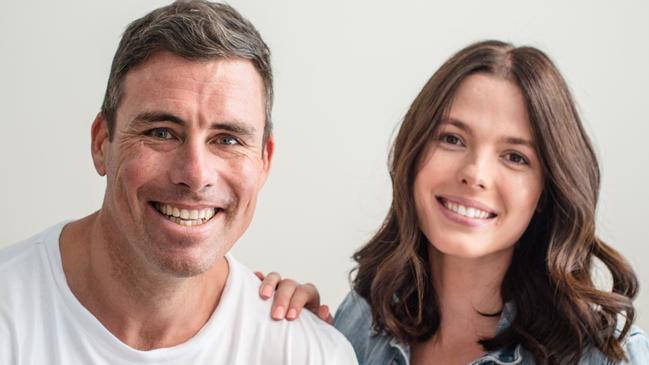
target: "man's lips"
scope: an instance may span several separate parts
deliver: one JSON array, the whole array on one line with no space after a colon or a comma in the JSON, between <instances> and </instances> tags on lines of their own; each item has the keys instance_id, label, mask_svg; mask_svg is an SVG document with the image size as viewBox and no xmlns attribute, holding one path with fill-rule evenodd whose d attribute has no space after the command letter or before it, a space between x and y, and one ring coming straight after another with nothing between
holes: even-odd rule
<instances>
[{"instance_id":1,"label":"man's lips","mask_svg":"<svg viewBox=\"0 0 649 365\"><path fill-rule=\"evenodd\" d=\"M204 224L210 220L216 215L221 212L223 212L223 208L215 207L196 206L195 208L191 208L185 205L175 205L157 202L150 202L151 206L162 215L173 222L185 226L191 226Z\"/></svg>"}]
</instances>

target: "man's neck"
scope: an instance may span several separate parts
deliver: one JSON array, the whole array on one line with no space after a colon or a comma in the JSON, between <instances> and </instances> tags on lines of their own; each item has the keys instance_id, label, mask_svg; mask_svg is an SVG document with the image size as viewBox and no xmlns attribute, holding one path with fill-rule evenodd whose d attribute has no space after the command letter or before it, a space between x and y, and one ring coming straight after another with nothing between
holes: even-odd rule
<instances>
[{"instance_id":1,"label":"man's neck","mask_svg":"<svg viewBox=\"0 0 649 365\"><path fill-rule=\"evenodd\" d=\"M146 350L177 345L190 339L204 326L219 303L229 272L227 260L222 257L206 272L192 277L180 278L152 269L145 263L124 259L135 256L128 252L127 243L109 239L105 225L101 218L101 211L65 226L60 238L60 244L62 263L68 285L81 304L85 307L114 335L127 345L140 350Z\"/></svg>"}]
</instances>

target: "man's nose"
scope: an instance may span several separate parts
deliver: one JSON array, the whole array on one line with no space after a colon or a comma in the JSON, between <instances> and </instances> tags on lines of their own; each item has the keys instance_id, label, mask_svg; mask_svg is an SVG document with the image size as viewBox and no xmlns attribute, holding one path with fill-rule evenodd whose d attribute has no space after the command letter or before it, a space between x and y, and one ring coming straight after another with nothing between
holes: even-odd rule
<instances>
[{"instance_id":1,"label":"man's nose","mask_svg":"<svg viewBox=\"0 0 649 365\"><path fill-rule=\"evenodd\" d=\"M492 161L490 161L488 157L481 153L475 152L468 154L464 160L462 165L458 172L458 179L460 183L472 189L485 190L491 187L493 176L493 171Z\"/></svg>"},{"instance_id":2,"label":"man's nose","mask_svg":"<svg viewBox=\"0 0 649 365\"><path fill-rule=\"evenodd\" d=\"M199 141L186 140L173 158L177 159L172 165L173 167L170 172L171 179L174 184L181 185L193 192L199 192L214 185L217 177L216 166L212 166L214 161L212 161L211 156L205 144Z\"/></svg>"}]
</instances>

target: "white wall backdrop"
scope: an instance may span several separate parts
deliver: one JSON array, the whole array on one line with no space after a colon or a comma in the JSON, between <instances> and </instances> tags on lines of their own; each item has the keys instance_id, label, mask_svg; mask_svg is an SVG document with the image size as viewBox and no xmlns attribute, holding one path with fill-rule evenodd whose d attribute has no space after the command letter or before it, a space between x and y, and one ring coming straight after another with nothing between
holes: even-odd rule
<instances>
[{"instance_id":1,"label":"white wall backdrop","mask_svg":"<svg viewBox=\"0 0 649 365\"><path fill-rule=\"evenodd\" d=\"M263 191L253 225L235 248L236 255L251 268L280 271L288 276L318 284L325 302L335 308L349 288L347 274L353 265L350 255L371 236L382 220L389 204L390 192L386 161L391 134L420 88L441 63L454 52L473 41L494 38L540 47L553 57L572 87L587 127L597 147L604 178L598 217L600 235L627 256L637 270L642 286L649 285L649 153L646 148L649 134L648 92L649 76L649 2L643 1L442 1L272 1L234 0L230 2L256 25L273 51L277 95L274 113L277 148L272 174ZM11 244L62 220L83 217L100 207L105 181L94 173L89 151L91 123L100 106L114 50L127 23L167 1L56 1L37 0L4 2L0 16L0 102L2 138L0 144L0 198L4 207L0 212L0 246ZM643 289L637 301L640 325L649 330L649 291Z\"/></svg>"}]
</instances>

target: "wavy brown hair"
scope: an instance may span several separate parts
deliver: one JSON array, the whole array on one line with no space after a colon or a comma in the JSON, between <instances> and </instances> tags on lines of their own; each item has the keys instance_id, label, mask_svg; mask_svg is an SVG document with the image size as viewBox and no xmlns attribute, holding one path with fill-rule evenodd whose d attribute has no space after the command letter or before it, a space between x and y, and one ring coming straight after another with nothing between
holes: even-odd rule
<instances>
[{"instance_id":1,"label":"wavy brown hair","mask_svg":"<svg viewBox=\"0 0 649 365\"><path fill-rule=\"evenodd\" d=\"M534 47L517 47L498 41L483 41L466 47L450 58L426 83L406 114L391 150L389 167L393 190L392 204L381 228L371 240L353 256L357 263L354 289L367 300L372 310L375 331L384 331L406 343L414 344L429 339L439 329L440 315L436 293L432 285L430 264L427 253L429 243L418 226L413 194L413 185L418 163L448 108L459 85L469 75L480 73L509 80L519 87L523 95L545 175L544 189L540 208L515 246L512 260L501 285L501 301L515 303L516 315L509 327L492 338L481 339L480 344L488 351L520 344L534 354L537 362L548 364L576 364L586 348L594 347L612 361L627 358L621 344L633 321L635 312L632 303L638 288L637 278L629 265L620 254L596 236L595 217L600 181L599 167L589 139L584 130L568 87L557 68L544 53ZM613 285L611 292L598 289L593 281L591 270L596 257L610 270ZM616 330L619 316L621 325Z\"/></svg>"}]
</instances>

